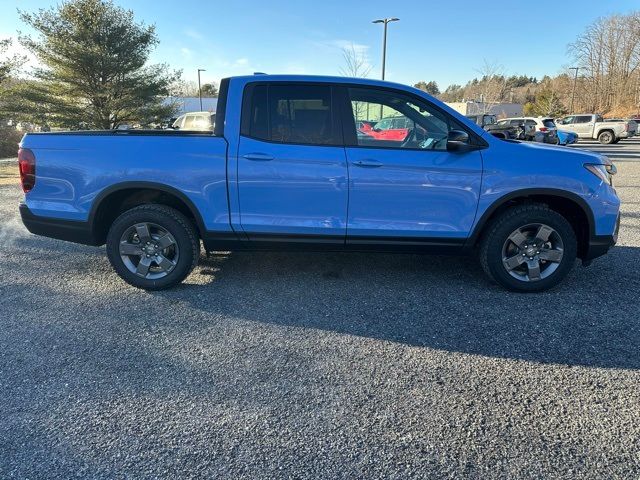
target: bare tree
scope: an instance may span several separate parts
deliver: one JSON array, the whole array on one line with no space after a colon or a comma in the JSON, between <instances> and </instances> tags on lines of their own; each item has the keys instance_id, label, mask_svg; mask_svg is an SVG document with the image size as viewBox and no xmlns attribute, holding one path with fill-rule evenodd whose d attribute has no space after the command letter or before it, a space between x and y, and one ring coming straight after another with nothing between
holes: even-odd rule
<instances>
[{"instance_id":1,"label":"bare tree","mask_svg":"<svg viewBox=\"0 0 640 480\"><path fill-rule=\"evenodd\" d=\"M352 42L351 45L342 49L342 53L344 64L340 69L341 76L363 78L368 76L372 68L368 61L367 57L362 48L357 48ZM352 107L356 120L369 119L369 110L368 105L363 102L352 102ZM382 107L380 107L380 117L382 117Z\"/></svg>"},{"instance_id":2,"label":"bare tree","mask_svg":"<svg viewBox=\"0 0 640 480\"><path fill-rule=\"evenodd\" d=\"M579 89L576 96L577 104L585 110L600 112L633 110L638 108L634 99L640 80L640 11L636 11L626 15L614 15L597 19L567 48L580 68L581 78L578 84Z\"/></svg>"},{"instance_id":3,"label":"bare tree","mask_svg":"<svg viewBox=\"0 0 640 480\"><path fill-rule=\"evenodd\" d=\"M340 69L341 76L352 77L364 78L368 76L372 68L365 53L362 48L357 48L352 42L351 45L342 49L342 53L344 64Z\"/></svg>"},{"instance_id":4,"label":"bare tree","mask_svg":"<svg viewBox=\"0 0 640 480\"><path fill-rule=\"evenodd\" d=\"M484 63L477 71L481 77L475 86L475 100L479 102L478 106L481 114L489 113L493 107L502 101L506 94L507 90L507 81L503 71L503 67L495 62L490 62L484 59Z\"/></svg>"}]
</instances>

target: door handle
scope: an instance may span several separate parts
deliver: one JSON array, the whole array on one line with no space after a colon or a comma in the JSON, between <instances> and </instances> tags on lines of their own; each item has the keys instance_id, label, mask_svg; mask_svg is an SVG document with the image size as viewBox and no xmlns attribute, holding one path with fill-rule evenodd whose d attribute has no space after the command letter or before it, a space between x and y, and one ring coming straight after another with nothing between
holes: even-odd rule
<instances>
[{"instance_id":1,"label":"door handle","mask_svg":"<svg viewBox=\"0 0 640 480\"><path fill-rule=\"evenodd\" d=\"M379 161L372 159L361 159L363 160L359 160L352 162L353 165L361 167L381 167L383 164Z\"/></svg>"},{"instance_id":2,"label":"door handle","mask_svg":"<svg viewBox=\"0 0 640 480\"><path fill-rule=\"evenodd\" d=\"M274 159L274 157L270 155L261 153L249 153L244 155L243 154L243 158L254 161L269 161Z\"/></svg>"}]
</instances>

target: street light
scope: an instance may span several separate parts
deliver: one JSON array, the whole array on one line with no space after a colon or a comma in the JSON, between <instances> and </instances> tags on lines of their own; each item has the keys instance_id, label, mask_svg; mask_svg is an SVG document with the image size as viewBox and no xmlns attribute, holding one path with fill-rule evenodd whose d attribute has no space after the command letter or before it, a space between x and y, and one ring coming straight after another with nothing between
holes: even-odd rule
<instances>
[{"instance_id":1,"label":"street light","mask_svg":"<svg viewBox=\"0 0 640 480\"><path fill-rule=\"evenodd\" d=\"M581 67L570 67L569 70L575 70L575 74L574 79L572 92L570 114L574 114L574 101L577 78L579 68Z\"/></svg>"},{"instance_id":2,"label":"street light","mask_svg":"<svg viewBox=\"0 0 640 480\"><path fill-rule=\"evenodd\" d=\"M200 72L207 71L204 69L199 69L197 70L198 76L198 85L199 95L200 111L203 111L202 102L201 82L200 81Z\"/></svg>"},{"instance_id":3,"label":"street light","mask_svg":"<svg viewBox=\"0 0 640 480\"><path fill-rule=\"evenodd\" d=\"M371 23L377 24L381 24L380 23L384 24L383 44L382 59L382 80L386 79L385 78L385 72L386 54L387 32L387 26L389 22L399 21L399 18L387 18L375 20Z\"/></svg>"}]
</instances>

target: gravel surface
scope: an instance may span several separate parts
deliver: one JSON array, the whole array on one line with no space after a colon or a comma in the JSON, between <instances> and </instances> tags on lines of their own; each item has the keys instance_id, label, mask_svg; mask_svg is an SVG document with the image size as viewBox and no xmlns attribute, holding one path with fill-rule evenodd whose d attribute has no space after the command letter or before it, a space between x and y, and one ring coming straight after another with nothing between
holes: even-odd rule
<instances>
[{"instance_id":1,"label":"gravel surface","mask_svg":"<svg viewBox=\"0 0 640 480\"><path fill-rule=\"evenodd\" d=\"M18 220L19 188L9 181L0 190L0 478L244 478L248 479L433 478L636 478L640 477L640 163L621 162L616 180L624 209L619 246L588 268L576 267L563 284L548 293L529 295L509 293L487 282L478 265L470 259L405 255L240 253L204 258L183 287L152 294L126 286L111 270L103 250L29 235Z\"/></svg>"}]
</instances>

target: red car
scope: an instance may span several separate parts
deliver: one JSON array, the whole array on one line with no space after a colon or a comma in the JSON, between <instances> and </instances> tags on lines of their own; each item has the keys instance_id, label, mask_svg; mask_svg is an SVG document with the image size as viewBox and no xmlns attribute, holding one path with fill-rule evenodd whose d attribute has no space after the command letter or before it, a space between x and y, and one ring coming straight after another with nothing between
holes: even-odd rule
<instances>
[{"instance_id":1,"label":"red car","mask_svg":"<svg viewBox=\"0 0 640 480\"><path fill-rule=\"evenodd\" d=\"M370 122L359 122L358 128L361 132L380 140L403 141L408 135L410 128L413 128L414 122L408 118L403 116L398 116L396 117L386 117L377 122L373 127L370 126ZM364 124L361 128L360 124Z\"/></svg>"}]
</instances>

